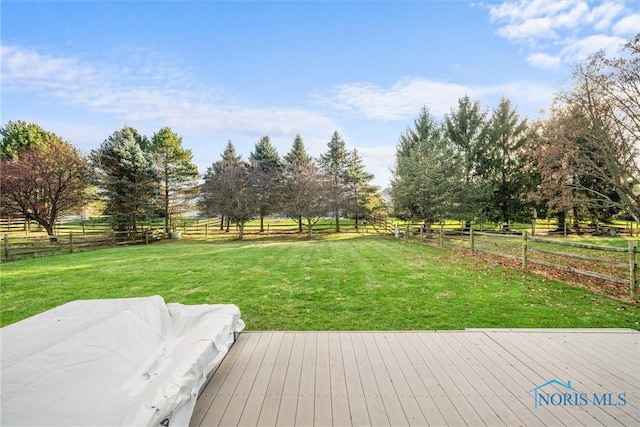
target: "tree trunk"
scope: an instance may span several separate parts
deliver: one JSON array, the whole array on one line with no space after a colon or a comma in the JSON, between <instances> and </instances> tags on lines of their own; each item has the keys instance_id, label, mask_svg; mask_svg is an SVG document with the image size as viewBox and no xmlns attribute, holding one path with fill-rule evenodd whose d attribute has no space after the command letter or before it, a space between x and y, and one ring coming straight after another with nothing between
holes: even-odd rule
<instances>
[{"instance_id":1,"label":"tree trunk","mask_svg":"<svg viewBox=\"0 0 640 427\"><path fill-rule=\"evenodd\" d=\"M264 231L264 216L261 212L260 217L260 232L263 233Z\"/></svg>"},{"instance_id":2,"label":"tree trunk","mask_svg":"<svg viewBox=\"0 0 640 427\"><path fill-rule=\"evenodd\" d=\"M336 226L336 232L340 232L339 212L339 211L340 210L336 210L335 214Z\"/></svg>"},{"instance_id":3,"label":"tree trunk","mask_svg":"<svg viewBox=\"0 0 640 427\"><path fill-rule=\"evenodd\" d=\"M302 217L303 216L298 216L298 229L299 233L301 233L303 232Z\"/></svg>"},{"instance_id":4,"label":"tree trunk","mask_svg":"<svg viewBox=\"0 0 640 427\"><path fill-rule=\"evenodd\" d=\"M308 220L307 224L308 232L308 237L311 238L312 236L312 224L311 220Z\"/></svg>"},{"instance_id":5,"label":"tree trunk","mask_svg":"<svg viewBox=\"0 0 640 427\"><path fill-rule=\"evenodd\" d=\"M224 230L224 227L225 219L224 215L221 215L220 230L220 231Z\"/></svg>"},{"instance_id":6,"label":"tree trunk","mask_svg":"<svg viewBox=\"0 0 640 427\"><path fill-rule=\"evenodd\" d=\"M165 198L164 202L165 214L165 233L169 234L170 230L170 223L169 202L169 193L167 185L165 181Z\"/></svg>"},{"instance_id":7,"label":"tree trunk","mask_svg":"<svg viewBox=\"0 0 640 427\"><path fill-rule=\"evenodd\" d=\"M244 224L244 222L242 222L238 224L239 228L238 240L243 240Z\"/></svg>"}]
</instances>

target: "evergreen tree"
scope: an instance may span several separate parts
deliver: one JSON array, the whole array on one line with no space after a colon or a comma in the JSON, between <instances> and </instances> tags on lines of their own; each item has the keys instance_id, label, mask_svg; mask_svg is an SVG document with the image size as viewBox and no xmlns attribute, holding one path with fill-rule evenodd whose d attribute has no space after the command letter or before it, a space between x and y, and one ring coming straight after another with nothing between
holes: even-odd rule
<instances>
[{"instance_id":1,"label":"evergreen tree","mask_svg":"<svg viewBox=\"0 0 640 427\"><path fill-rule=\"evenodd\" d=\"M280 202L280 198L282 181L282 163L279 155L275 147L271 144L268 136L263 136L255 146L255 151L250 154L249 161L251 168L251 176L252 184L258 200L258 209L260 217L260 232L264 232L264 217L273 212L278 206Z\"/></svg>"},{"instance_id":2,"label":"evergreen tree","mask_svg":"<svg viewBox=\"0 0 640 427\"><path fill-rule=\"evenodd\" d=\"M153 154L158 174L160 178L160 195L165 221L165 232L169 233L171 217L185 208L189 200L193 198L198 188L198 181L199 176L197 168L192 162L193 158L191 151L182 147L182 138L169 128L165 127L152 136L150 149Z\"/></svg>"},{"instance_id":3,"label":"evergreen tree","mask_svg":"<svg viewBox=\"0 0 640 427\"><path fill-rule=\"evenodd\" d=\"M503 228L508 230L509 222L522 213L526 205L526 196L531 180L526 167L526 145L531 136L529 130L526 119L521 120L516 110L507 99L503 98L493 113L488 123L485 142L482 150L483 162L481 172L490 187L491 192L487 208L494 219L503 223Z\"/></svg>"},{"instance_id":4,"label":"evergreen tree","mask_svg":"<svg viewBox=\"0 0 640 427\"><path fill-rule=\"evenodd\" d=\"M349 155L347 169L345 175L345 181L347 185L353 205L352 206L354 212L355 222L355 228L358 229L359 217L363 216L361 212L370 195L377 192L377 188L371 185L370 181L374 179L374 175L366 171L362 158L359 155L356 148Z\"/></svg>"},{"instance_id":5,"label":"evergreen tree","mask_svg":"<svg viewBox=\"0 0 640 427\"><path fill-rule=\"evenodd\" d=\"M15 160L19 157L19 153L26 148L36 148L40 147L48 140L58 138L54 134L47 131L35 123L28 123L19 119L18 121L8 121L0 130L0 160Z\"/></svg>"},{"instance_id":6,"label":"evergreen tree","mask_svg":"<svg viewBox=\"0 0 640 427\"><path fill-rule=\"evenodd\" d=\"M319 205L319 201L325 202L321 194L324 187L323 179L314 163L312 158L308 153L301 137L297 135L294 140L290 150L283 158L284 183L283 190L283 208L286 214L298 223L298 231L302 233L303 218L307 218L307 225L310 231L315 217L314 210L321 215L323 210Z\"/></svg>"},{"instance_id":7,"label":"evergreen tree","mask_svg":"<svg viewBox=\"0 0 640 427\"><path fill-rule=\"evenodd\" d=\"M486 128L486 112L482 110L478 101L473 101L467 96L459 99L457 108L445 116L444 125L445 136L455 148L456 154L460 158L462 170L463 184L460 188L458 193L454 195L454 207L453 214L458 218L465 220L467 229L470 228L470 223L482 215L482 207L488 197L485 183L479 175L479 171L481 159L482 144L485 140L484 135Z\"/></svg>"},{"instance_id":8,"label":"evergreen tree","mask_svg":"<svg viewBox=\"0 0 640 427\"><path fill-rule=\"evenodd\" d=\"M333 213L336 223L336 232L340 232L340 217L341 211L344 207L346 196L348 192L346 177L349 164L349 154L346 148L345 142L336 130L327 145L328 151L321 155L319 161L319 166L321 170L326 177L329 189L328 202Z\"/></svg>"},{"instance_id":9,"label":"evergreen tree","mask_svg":"<svg viewBox=\"0 0 640 427\"><path fill-rule=\"evenodd\" d=\"M106 199L105 213L111 216L111 220L114 228L120 231L136 231L139 223L150 216L157 193L157 186L158 180L152 156L141 148L140 141L145 141L146 137L141 137L135 129L126 126L115 132L104 141L98 149L91 152L90 159L94 168L100 192Z\"/></svg>"},{"instance_id":10,"label":"evergreen tree","mask_svg":"<svg viewBox=\"0 0 640 427\"><path fill-rule=\"evenodd\" d=\"M460 162L452 144L444 137L442 125L431 115L427 109L423 108L414 123L414 127L407 129L406 133L402 135L396 149L396 163L393 173L390 192L393 202L395 214L402 218L424 220L425 229L429 231L433 222L439 219L443 219L450 215L453 208L453 196L459 190L462 180Z\"/></svg>"}]
</instances>

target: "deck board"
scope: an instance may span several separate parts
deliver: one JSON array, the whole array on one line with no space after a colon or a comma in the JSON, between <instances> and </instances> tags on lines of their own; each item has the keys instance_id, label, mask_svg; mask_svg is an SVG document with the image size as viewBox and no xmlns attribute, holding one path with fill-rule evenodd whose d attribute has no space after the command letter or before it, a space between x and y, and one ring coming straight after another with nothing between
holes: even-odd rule
<instances>
[{"instance_id":1,"label":"deck board","mask_svg":"<svg viewBox=\"0 0 640 427\"><path fill-rule=\"evenodd\" d=\"M640 425L640 332L628 330L475 330L440 332L243 332L220 365L198 400L191 421L190 426L239 425L328 426L411 425ZM618 393L624 393L627 404L620 406L599 404L575 405L534 405L533 389L553 379L563 382L571 380L574 389L589 396L611 392L615 399ZM552 383L546 391L560 396L566 390Z\"/></svg>"}]
</instances>

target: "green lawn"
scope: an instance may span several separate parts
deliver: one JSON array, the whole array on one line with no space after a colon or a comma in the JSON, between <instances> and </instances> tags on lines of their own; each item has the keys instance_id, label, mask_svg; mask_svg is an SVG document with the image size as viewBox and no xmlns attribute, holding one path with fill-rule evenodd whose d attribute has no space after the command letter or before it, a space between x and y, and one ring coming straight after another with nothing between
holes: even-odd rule
<instances>
[{"instance_id":1,"label":"green lawn","mask_svg":"<svg viewBox=\"0 0 640 427\"><path fill-rule=\"evenodd\" d=\"M414 330L482 328L614 327L640 329L640 312L637 305L622 302L522 272L500 268L422 244L376 236L364 237L350 234L332 236L321 239L259 240L240 242L167 241L145 246L119 247L66 255L4 263L0 270L1 322L3 326L72 300L160 295L168 302L197 303L233 303L239 306L249 330Z\"/></svg>"}]
</instances>

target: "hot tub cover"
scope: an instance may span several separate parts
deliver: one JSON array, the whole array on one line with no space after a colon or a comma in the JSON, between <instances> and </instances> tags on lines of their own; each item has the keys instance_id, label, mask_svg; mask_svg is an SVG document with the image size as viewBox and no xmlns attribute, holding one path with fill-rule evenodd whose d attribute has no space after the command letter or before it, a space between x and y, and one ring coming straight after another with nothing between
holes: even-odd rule
<instances>
[{"instance_id":1,"label":"hot tub cover","mask_svg":"<svg viewBox=\"0 0 640 427\"><path fill-rule=\"evenodd\" d=\"M198 305L166 304L160 296L141 298L75 301L0 329L1 357L1 399L0 426L22 425L129 426L188 425L198 393L207 380L207 375L220 363L233 343L234 335L245 327L236 305Z\"/></svg>"}]
</instances>

